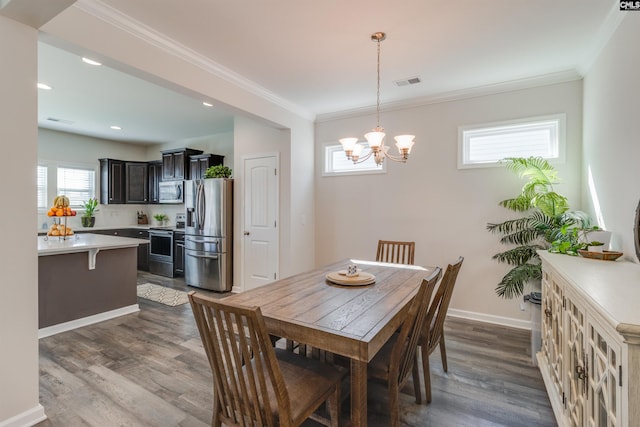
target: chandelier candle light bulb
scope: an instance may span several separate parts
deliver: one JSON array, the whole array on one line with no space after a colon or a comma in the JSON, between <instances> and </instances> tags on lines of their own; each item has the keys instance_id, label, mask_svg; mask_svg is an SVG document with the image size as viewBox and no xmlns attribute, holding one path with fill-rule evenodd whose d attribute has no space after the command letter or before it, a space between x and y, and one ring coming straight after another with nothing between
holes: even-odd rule
<instances>
[{"instance_id":1,"label":"chandelier candle light bulb","mask_svg":"<svg viewBox=\"0 0 640 427\"><path fill-rule=\"evenodd\" d=\"M376 110L377 126L370 132L364 135L370 150L364 157L359 158L364 146L358 143L358 138L351 137L343 138L339 140L348 159L352 160L354 164L364 162L373 155L376 165L381 165L385 158L399 162L406 162L414 144L415 135L400 135L395 137L396 143L400 156L394 156L388 153L388 147L385 146L384 141L385 134L383 129L380 125L380 42L386 39L386 34L382 32L376 32L371 35L371 40L377 42L377 99Z\"/></svg>"}]
</instances>

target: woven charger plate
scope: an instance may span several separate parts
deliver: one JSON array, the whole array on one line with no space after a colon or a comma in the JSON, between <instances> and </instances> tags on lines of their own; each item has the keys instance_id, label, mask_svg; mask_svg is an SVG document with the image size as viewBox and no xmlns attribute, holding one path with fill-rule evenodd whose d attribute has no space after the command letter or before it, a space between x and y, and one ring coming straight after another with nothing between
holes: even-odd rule
<instances>
[{"instance_id":1,"label":"woven charger plate","mask_svg":"<svg viewBox=\"0 0 640 427\"><path fill-rule=\"evenodd\" d=\"M623 255L623 252L612 251L592 252L585 250L578 250L578 253L582 256L586 258L605 260L613 261Z\"/></svg>"},{"instance_id":2,"label":"woven charger plate","mask_svg":"<svg viewBox=\"0 0 640 427\"><path fill-rule=\"evenodd\" d=\"M339 271L327 273L326 277L330 282L341 285L354 286L362 286L371 284L375 282L375 276L369 273L364 272L360 271L358 275L356 276L349 277L345 275L344 270L341 272Z\"/></svg>"}]
</instances>

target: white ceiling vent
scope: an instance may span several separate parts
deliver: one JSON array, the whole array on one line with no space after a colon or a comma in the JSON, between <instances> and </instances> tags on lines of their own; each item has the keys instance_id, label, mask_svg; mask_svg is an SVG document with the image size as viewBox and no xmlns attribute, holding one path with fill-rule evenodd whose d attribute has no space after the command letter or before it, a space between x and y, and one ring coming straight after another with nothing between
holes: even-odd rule
<instances>
[{"instance_id":1,"label":"white ceiling vent","mask_svg":"<svg viewBox=\"0 0 640 427\"><path fill-rule=\"evenodd\" d=\"M396 86L400 87L404 86L417 84L421 82L421 81L420 77L413 77L405 79L399 80L398 80L394 82Z\"/></svg>"},{"instance_id":2,"label":"white ceiling vent","mask_svg":"<svg viewBox=\"0 0 640 427\"><path fill-rule=\"evenodd\" d=\"M51 117L49 117L45 120L57 123L69 125L73 125L74 123L73 121L62 119Z\"/></svg>"}]
</instances>

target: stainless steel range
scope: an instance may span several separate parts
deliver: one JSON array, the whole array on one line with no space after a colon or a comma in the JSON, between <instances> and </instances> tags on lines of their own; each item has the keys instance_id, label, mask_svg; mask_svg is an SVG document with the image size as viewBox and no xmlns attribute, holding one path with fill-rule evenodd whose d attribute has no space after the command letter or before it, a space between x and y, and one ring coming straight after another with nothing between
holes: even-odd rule
<instances>
[{"instance_id":1,"label":"stainless steel range","mask_svg":"<svg viewBox=\"0 0 640 427\"><path fill-rule=\"evenodd\" d=\"M149 269L150 273L169 277L174 277L173 258L173 229L164 229L159 227L157 228L150 228L149 233L150 248L149 257Z\"/></svg>"},{"instance_id":2,"label":"stainless steel range","mask_svg":"<svg viewBox=\"0 0 640 427\"><path fill-rule=\"evenodd\" d=\"M176 214L176 227L153 227L149 229L150 250L149 255L149 271L153 274L161 275L167 277L175 277L176 271L174 267L174 248L174 233L178 230L184 230L185 224L185 214Z\"/></svg>"}]
</instances>

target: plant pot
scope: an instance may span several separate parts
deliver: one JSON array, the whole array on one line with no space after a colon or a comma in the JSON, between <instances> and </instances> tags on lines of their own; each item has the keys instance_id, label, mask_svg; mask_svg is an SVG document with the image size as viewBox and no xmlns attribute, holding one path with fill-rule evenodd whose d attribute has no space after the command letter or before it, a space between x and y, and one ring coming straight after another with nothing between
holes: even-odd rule
<instances>
[{"instance_id":1,"label":"plant pot","mask_svg":"<svg viewBox=\"0 0 640 427\"><path fill-rule=\"evenodd\" d=\"M93 217L81 217L81 222L83 227L93 227L95 224L95 217L91 216Z\"/></svg>"},{"instance_id":2,"label":"plant pot","mask_svg":"<svg viewBox=\"0 0 640 427\"><path fill-rule=\"evenodd\" d=\"M593 246L589 246L588 249L591 252L601 252L605 250L610 250L610 245L611 237L612 233L610 231L600 230L593 230L585 233L583 241L587 243L594 242L599 242L603 245Z\"/></svg>"}]
</instances>

